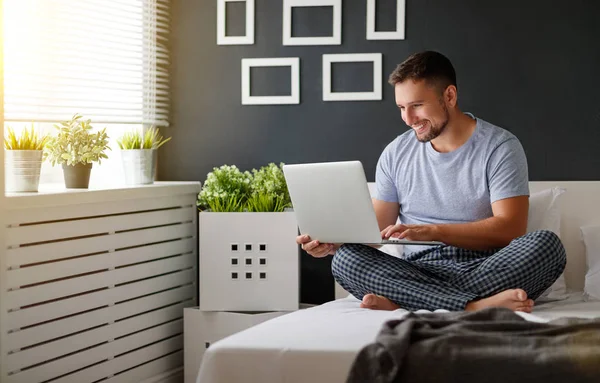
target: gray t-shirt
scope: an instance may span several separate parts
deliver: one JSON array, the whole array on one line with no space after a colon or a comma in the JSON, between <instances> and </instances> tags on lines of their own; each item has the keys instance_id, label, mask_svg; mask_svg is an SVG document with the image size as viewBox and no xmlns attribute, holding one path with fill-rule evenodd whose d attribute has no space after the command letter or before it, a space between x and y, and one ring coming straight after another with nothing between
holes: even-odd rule
<instances>
[{"instance_id":1,"label":"gray t-shirt","mask_svg":"<svg viewBox=\"0 0 600 383\"><path fill-rule=\"evenodd\" d=\"M491 203L502 199L529 194L527 161L523 148L519 141L512 133L467 114L476 119L476 128L466 143L452 152L440 153L434 150L430 142L422 143L416 139L414 132L410 130L399 136L386 147L381 155L376 168L376 199L400 204L400 222L407 224L459 223L482 220L493 216ZM427 248L416 246L406 246L404 250L405 254Z\"/></svg>"}]
</instances>

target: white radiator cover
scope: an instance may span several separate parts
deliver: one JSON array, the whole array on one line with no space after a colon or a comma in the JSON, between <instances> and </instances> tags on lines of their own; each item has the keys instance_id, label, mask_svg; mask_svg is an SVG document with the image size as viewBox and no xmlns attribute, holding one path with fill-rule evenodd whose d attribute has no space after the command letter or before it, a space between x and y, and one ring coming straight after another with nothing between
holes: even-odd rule
<instances>
[{"instance_id":1,"label":"white radiator cover","mask_svg":"<svg viewBox=\"0 0 600 383\"><path fill-rule=\"evenodd\" d=\"M139 382L175 372L183 366L183 308L197 305L197 227L196 196L200 188L198 183L170 182L124 189L44 192L37 194L8 196L6 200L4 266L0 271L3 282L0 297L2 315L2 369L0 379L1 383L80 383L102 381L107 383Z\"/></svg>"}]
</instances>

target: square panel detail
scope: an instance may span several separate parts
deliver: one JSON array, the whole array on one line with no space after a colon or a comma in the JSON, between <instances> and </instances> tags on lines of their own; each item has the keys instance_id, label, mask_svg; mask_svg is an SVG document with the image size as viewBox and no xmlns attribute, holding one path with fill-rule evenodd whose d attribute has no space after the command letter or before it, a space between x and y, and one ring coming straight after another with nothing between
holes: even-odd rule
<instances>
[{"instance_id":1,"label":"square panel detail","mask_svg":"<svg viewBox=\"0 0 600 383\"><path fill-rule=\"evenodd\" d=\"M237 252L239 248L238 244L236 243L232 243L231 246L231 251L233 252Z\"/></svg>"},{"instance_id":2,"label":"square panel detail","mask_svg":"<svg viewBox=\"0 0 600 383\"><path fill-rule=\"evenodd\" d=\"M239 273L237 272L231 272L231 279L234 280L238 280L239 278Z\"/></svg>"},{"instance_id":3,"label":"square panel detail","mask_svg":"<svg viewBox=\"0 0 600 383\"><path fill-rule=\"evenodd\" d=\"M254 44L255 16L255 0L217 0L217 45L250 45ZM226 36L226 2L246 2L246 36Z\"/></svg>"},{"instance_id":4,"label":"square panel detail","mask_svg":"<svg viewBox=\"0 0 600 383\"><path fill-rule=\"evenodd\" d=\"M283 45L341 45L342 15L342 0L284 0L283 7ZM318 7L329 6L333 6L333 36L317 37L292 37L292 7Z\"/></svg>"},{"instance_id":5,"label":"square panel detail","mask_svg":"<svg viewBox=\"0 0 600 383\"><path fill-rule=\"evenodd\" d=\"M300 69L300 61L298 57L290 57L286 58L252 58L242 59L242 92L241 97L242 101L242 105L265 105L288 104L299 104L300 100L300 81L299 77ZM291 87L291 95L287 96L251 96L251 83L250 68L255 67L276 67L279 66L287 66L291 67Z\"/></svg>"},{"instance_id":6,"label":"square panel detail","mask_svg":"<svg viewBox=\"0 0 600 383\"><path fill-rule=\"evenodd\" d=\"M251 252L252 250L252 244L248 243L247 242L244 246L245 251L247 252Z\"/></svg>"},{"instance_id":7,"label":"square panel detail","mask_svg":"<svg viewBox=\"0 0 600 383\"><path fill-rule=\"evenodd\" d=\"M382 53L358 53L356 54L324 54L322 63L323 67L323 101L348 101L371 100L382 100ZM373 92L332 92L331 87L331 64L338 62L373 62Z\"/></svg>"},{"instance_id":8,"label":"square panel detail","mask_svg":"<svg viewBox=\"0 0 600 383\"><path fill-rule=\"evenodd\" d=\"M259 252L266 252L267 250L267 244L259 244Z\"/></svg>"},{"instance_id":9,"label":"square panel detail","mask_svg":"<svg viewBox=\"0 0 600 383\"><path fill-rule=\"evenodd\" d=\"M266 266L267 264L267 259L263 257L259 258L259 265L262 266Z\"/></svg>"},{"instance_id":10,"label":"square panel detail","mask_svg":"<svg viewBox=\"0 0 600 383\"><path fill-rule=\"evenodd\" d=\"M245 279L252 279L253 275L253 273L251 272L245 272Z\"/></svg>"},{"instance_id":11,"label":"square panel detail","mask_svg":"<svg viewBox=\"0 0 600 383\"><path fill-rule=\"evenodd\" d=\"M231 260L231 265L233 266L237 266L239 263L239 259L236 257L232 257Z\"/></svg>"},{"instance_id":12,"label":"square panel detail","mask_svg":"<svg viewBox=\"0 0 600 383\"><path fill-rule=\"evenodd\" d=\"M259 279L263 280L267 279L267 273L265 272L260 272L259 275Z\"/></svg>"},{"instance_id":13,"label":"square panel detail","mask_svg":"<svg viewBox=\"0 0 600 383\"><path fill-rule=\"evenodd\" d=\"M253 262L252 263L252 258L245 258L245 265L247 266L251 266Z\"/></svg>"},{"instance_id":14,"label":"square panel detail","mask_svg":"<svg viewBox=\"0 0 600 383\"><path fill-rule=\"evenodd\" d=\"M404 40L405 36L405 0L397 0L396 15L396 31L383 31L379 32L375 30L376 26L376 4L377 0L367 0L367 24L366 32L367 40Z\"/></svg>"}]
</instances>

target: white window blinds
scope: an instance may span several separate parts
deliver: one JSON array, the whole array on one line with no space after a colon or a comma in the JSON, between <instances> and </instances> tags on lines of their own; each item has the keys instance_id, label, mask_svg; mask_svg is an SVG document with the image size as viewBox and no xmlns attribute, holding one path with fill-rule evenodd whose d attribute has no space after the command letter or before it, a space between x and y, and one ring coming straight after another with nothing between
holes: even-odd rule
<instances>
[{"instance_id":1,"label":"white window blinds","mask_svg":"<svg viewBox=\"0 0 600 383\"><path fill-rule=\"evenodd\" d=\"M70 119L76 112L92 120L92 124L135 124L167 126L169 113L168 72L168 56L167 43L169 24L168 0L4 0L4 35L5 87L4 114L6 122L54 122Z\"/></svg>"}]
</instances>

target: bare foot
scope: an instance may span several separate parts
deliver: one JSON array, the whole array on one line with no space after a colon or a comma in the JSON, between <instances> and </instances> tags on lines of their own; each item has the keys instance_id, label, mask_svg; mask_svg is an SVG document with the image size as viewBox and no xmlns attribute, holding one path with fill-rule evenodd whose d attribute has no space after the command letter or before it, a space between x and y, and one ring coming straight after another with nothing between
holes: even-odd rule
<instances>
[{"instance_id":1,"label":"bare foot","mask_svg":"<svg viewBox=\"0 0 600 383\"><path fill-rule=\"evenodd\" d=\"M525 291L521 289L509 289L511 290L506 290L490 297L470 302L465 306L465 311L474 311L489 307L502 307L510 309L514 311L519 311L531 313L534 303L532 299L527 299L527 295Z\"/></svg>"},{"instance_id":2,"label":"bare foot","mask_svg":"<svg viewBox=\"0 0 600 383\"><path fill-rule=\"evenodd\" d=\"M398 309L399 307L398 305L386 298L382 296L374 294L366 294L363 298L360 307L365 308L376 310L387 310L392 311Z\"/></svg>"}]
</instances>

